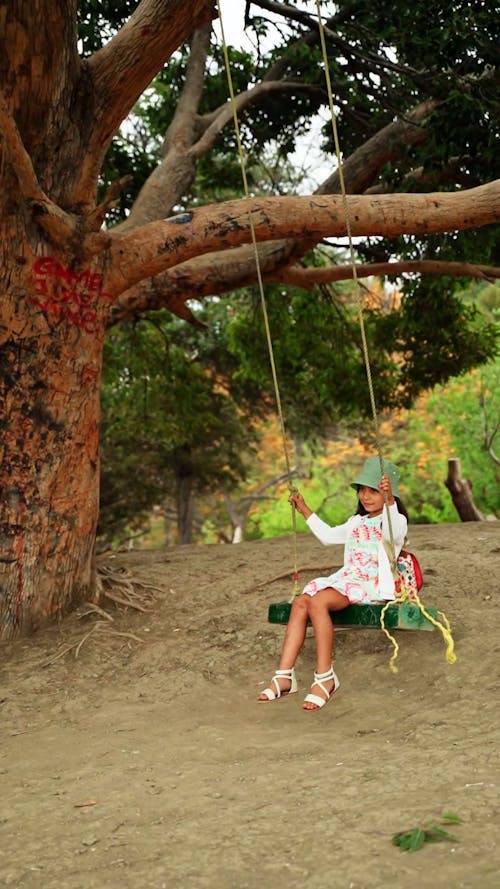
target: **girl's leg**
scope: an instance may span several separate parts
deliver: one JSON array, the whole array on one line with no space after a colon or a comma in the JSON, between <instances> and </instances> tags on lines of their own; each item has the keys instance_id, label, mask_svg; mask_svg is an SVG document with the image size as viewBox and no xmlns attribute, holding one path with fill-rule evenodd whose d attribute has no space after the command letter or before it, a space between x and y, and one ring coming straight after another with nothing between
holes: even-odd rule
<instances>
[{"instance_id":1,"label":"girl's leg","mask_svg":"<svg viewBox=\"0 0 500 889\"><path fill-rule=\"evenodd\" d=\"M298 655L305 639L309 606L311 599L310 595L302 594L293 601L286 631L279 663L279 669L290 669L294 667ZM282 677L277 680L282 692L286 692L290 689L292 680ZM261 694L258 700L267 700L265 695Z\"/></svg>"},{"instance_id":2,"label":"girl's leg","mask_svg":"<svg viewBox=\"0 0 500 889\"><path fill-rule=\"evenodd\" d=\"M313 595L309 606L308 614L314 629L317 662L316 667L316 673L325 673L330 669L332 662L334 639L334 629L329 612L343 609L349 605L348 599L335 589L327 588ZM326 699L323 691L318 685L313 685L310 692ZM323 683L329 692L333 691L334 683L333 679ZM316 705L309 702L304 702L304 710L317 709Z\"/></svg>"}]
</instances>

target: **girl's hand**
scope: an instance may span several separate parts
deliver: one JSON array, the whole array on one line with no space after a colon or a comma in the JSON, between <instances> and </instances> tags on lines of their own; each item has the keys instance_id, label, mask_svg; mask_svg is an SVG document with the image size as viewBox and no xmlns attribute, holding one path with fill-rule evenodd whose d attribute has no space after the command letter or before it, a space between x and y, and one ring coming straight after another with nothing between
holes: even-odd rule
<instances>
[{"instance_id":1,"label":"girl's hand","mask_svg":"<svg viewBox=\"0 0 500 889\"><path fill-rule=\"evenodd\" d=\"M312 514L312 510L310 510L305 501L301 493L297 491L290 494L288 502L295 507L300 514L307 518Z\"/></svg>"},{"instance_id":2,"label":"girl's hand","mask_svg":"<svg viewBox=\"0 0 500 889\"><path fill-rule=\"evenodd\" d=\"M392 492L391 484L389 479L386 475L382 476L379 484L378 489L384 496L387 494L387 498L389 505L393 505L395 501Z\"/></svg>"}]
</instances>

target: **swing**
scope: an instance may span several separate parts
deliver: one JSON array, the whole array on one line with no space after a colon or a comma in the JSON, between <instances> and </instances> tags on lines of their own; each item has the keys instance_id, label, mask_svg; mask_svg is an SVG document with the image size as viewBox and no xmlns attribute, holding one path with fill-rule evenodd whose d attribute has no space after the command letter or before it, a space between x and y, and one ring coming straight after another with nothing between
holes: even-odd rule
<instances>
[{"instance_id":1,"label":"swing","mask_svg":"<svg viewBox=\"0 0 500 889\"><path fill-rule=\"evenodd\" d=\"M418 586L407 583L404 572L398 572L391 523L389 515L390 548L392 556L388 553L397 591L396 599L383 604L361 604L349 605L343 610L329 612L334 626L374 628L381 628L392 642L394 651L389 664L391 671L398 672L394 663L400 646L388 630L440 630L446 643L446 659L450 664L455 662L454 643L446 615L434 608L425 608L418 595ZM378 420L364 321L361 291L357 275L349 212L342 166L342 161L336 121L323 22L321 17L320 0L316 0L318 24L338 168L353 278L357 300L358 316L378 455L382 474L383 461ZM290 494L297 491L291 483L291 468L283 414L275 364L273 347L253 219L249 211L249 223L262 309L285 461ZM219 0L217 6L221 30L223 52L245 196L250 197L246 169L246 163L240 132L228 52ZM292 505L292 524L294 553L293 592L290 601L271 604L268 611L268 622L276 624L287 624L293 601L299 593L298 584L296 510Z\"/></svg>"}]
</instances>

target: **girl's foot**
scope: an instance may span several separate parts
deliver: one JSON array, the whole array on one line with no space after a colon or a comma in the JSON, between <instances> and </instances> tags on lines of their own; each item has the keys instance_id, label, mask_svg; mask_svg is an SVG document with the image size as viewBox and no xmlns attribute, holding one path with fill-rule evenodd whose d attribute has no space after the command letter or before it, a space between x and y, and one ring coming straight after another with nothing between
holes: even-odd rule
<instances>
[{"instance_id":1,"label":"girl's foot","mask_svg":"<svg viewBox=\"0 0 500 889\"><path fill-rule=\"evenodd\" d=\"M270 683L270 686L262 691L258 698L258 702L270 702L297 692L297 683L294 668L277 670Z\"/></svg>"},{"instance_id":2,"label":"girl's foot","mask_svg":"<svg viewBox=\"0 0 500 889\"><path fill-rule=\"evenodd\" d=\"M328 702L340 685L338 678L332 667L324 673L314 673L314 681L311 687L311 691L306 697L303 703L303 710L314 710L321 709Z\"/></svg>"}]
</instances>

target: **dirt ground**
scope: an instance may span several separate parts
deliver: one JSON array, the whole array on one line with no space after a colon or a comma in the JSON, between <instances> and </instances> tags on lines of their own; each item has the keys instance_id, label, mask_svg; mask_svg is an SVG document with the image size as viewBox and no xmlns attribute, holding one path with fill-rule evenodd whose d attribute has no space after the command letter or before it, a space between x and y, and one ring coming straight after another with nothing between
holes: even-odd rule
<instances>
[{"instance_id":1,"label":"dirt ground","mask_svg":"<svg viewBox=\"0 0 500 889\"><path fill-rule=\"evenodd\" d=\"M413 527L410 542L424 569L423 601L443 609L451 621L458 659L454 666L447 665L439 632L399 632L398 675L387 669L392 647L379 629L340 629L336 635L335 665L342 687L324 710L307 714L300 708L314 669L314 640L308 635L298 664L299 694L272 704L256 704L257 693L268 683L277 659L285 628L267 622L268 604L289 598L292 581L274 577L289 570L294 558L291 538L234 545L190 546L122 554L103 562L132 570L137 577L159 588L148 612L110 607L113 622L98 614L71 617L36 637L4 645L0 702L0 886L24 889L224 889L426 889L500 889L500 805L498 783L500 661L499 612L500 523ZM428 845L411 854L391 845L393 833L441 818L444 811L458 813L462 822L451 829L457 841ZM310 534L299 535L301 584L329 564L340 565L341 548L323 548Z\"/></svg>"}]
</instances>

